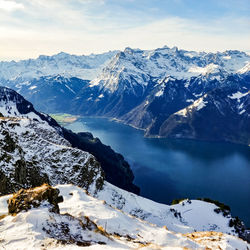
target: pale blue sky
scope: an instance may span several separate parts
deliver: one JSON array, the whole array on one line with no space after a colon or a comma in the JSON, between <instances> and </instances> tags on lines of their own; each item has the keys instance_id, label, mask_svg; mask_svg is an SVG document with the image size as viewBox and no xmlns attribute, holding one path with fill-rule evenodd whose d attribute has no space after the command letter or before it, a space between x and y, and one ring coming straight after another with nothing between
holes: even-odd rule
<instances>
[{"instance_id":1,"label":"pale blue sky","mask_svg":"<svg viewBox=\"0 0 250 250\"><path fill-rule=\"evenodd\" d=\"M250 50L250 0L0 0L0 60L5 60L29 58L34 58L41 54L53 54L63 51L75 54L84 54L97 53L117 49L123 49L128 46L134 48L151 49L164 46L177 46L183 49L213 51L231 49Z\"/></svg>"}]
</instances>

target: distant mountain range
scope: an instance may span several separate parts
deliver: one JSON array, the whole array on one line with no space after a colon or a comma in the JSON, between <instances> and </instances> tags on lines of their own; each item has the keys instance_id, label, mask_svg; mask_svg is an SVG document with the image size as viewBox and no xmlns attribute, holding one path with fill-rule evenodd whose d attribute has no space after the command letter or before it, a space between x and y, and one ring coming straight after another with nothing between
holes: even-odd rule
<instances>
[{"instance_id":1,"label":"distant mountain range","mask_svg":"<svg viewBox=\"0 0 250 250\"><path fill-rule=\"evenodd\" d=\"M7 62L0 62L0 79L9 80L16 80L20 82L30 79L36 79L43 76L54 75L61 75L65 77L74 76L83 79L93 79L100 72L110 58L111 59L118 51L109 52L97 55L93 54L88 56L82 56L72 55L62 52L58 54L52 56L48 56L42 55L35 59L22 60L17 62L13 61Z\"/></svg>"},{"instance_id":2,"label":"distant mountain range","mask_svg":"<svg viewBox=\"0 0 250 250\"><path fill-rule=\"evenodd\" d=\"M117 119L126 124L145 130L145 135L149 137L169 137L233 142L250 145L249 91L250 87L250 56L244 52L236 51L229 51L213 53L198 52L182 50L166 47L153 50L145 50L126 48L123 52L119 51L109 52L104 54L87 56L74 56L63 53L50 57L42 56L35 60L29 60L17 62L0 62L0 83L16 90L33 103L38 110L49 112L67 112L75 114L108 117Z\"/></svg>"}]
</instances>

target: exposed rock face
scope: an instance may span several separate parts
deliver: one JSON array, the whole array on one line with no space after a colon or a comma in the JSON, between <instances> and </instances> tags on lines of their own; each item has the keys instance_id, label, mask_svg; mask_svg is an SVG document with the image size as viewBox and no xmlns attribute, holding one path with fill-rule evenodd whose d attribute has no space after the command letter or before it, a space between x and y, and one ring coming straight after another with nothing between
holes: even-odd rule
<instances>
[{"instance_id":1,"label":"exposed rock face","mask_svg":"<svg viewBox=\"0 0 250 250\"><path fill-rule=\"evenodd\" d=\"M22 188L32 187L47 183L54 185L60 183L73 183L81 186L87 189L96 181L96 188L101 189L104 176L101 166L105 172L106 179L120 187L133 192L138 193L139 189L132 183L134 178L133 174L128 164L121 155L117 154L109 147L104 145L97 139L93 140L88 133L76 134L61 127L57 122L47 115L39 113L34 109L32 104L27 101L20 95L8 88L0 87L0 110L1 114L0 123L0 173L1 179L0 194L6 194ZM100 165L93 156L80 150L91 152L101 164Z\"/></svg>"},{"instance_id":2,"label":"exposed rock face","mask_svg":"<svg viewBox=\"0 0 250 250\"><path fill-rule=\"evenodd\" d=\"M76 148L72 148L69 142L59 135L55 129L42 120L38 121L27 118L0 118L0 174L2 177L0 191L1 194L6 194L17 191L18 189L32 187L40 185L44 183L48 183L53 185L61 183L71 183L83 187L87 190L94 192L101 189L104 181L104 174L100 165L92 155Z\"/></svg>"},{"instance_id":3,"label":"exposed rock face","mask_svg":"<svg viewBox=\"0 0 250 250\"><path fill-rule=\"evenodd\" d=\"M97 160L101 163L102 168L105 173L105 177L107 181L117 186L126 190L134 193L139 194L139 188L133 184L134 176L132 171L128 163L124 160L123 156L117 153L109 146L104 145L98 138L94 138L91 133L80 133L76 134L70 131L63 128L63 136L75 147L87 151L92 154L96 156Z\"/></svg>"},{"instance_id":4,"label":"exposed rock face","mask_svg":"<svg viewBox=\"0 0 250 250\"><path fill-rule=\"evenodd\" d=\"M48 185L49 184L45 184L41 186L31 189L22 189L20 190L11 197L8 201L8 208L9 214L16 214L22 211L26 211L34 207L35 208L40 206L43 204L45 204L50 207L50 211L52 212L59 213L59 208L58 203L63 201L63 197L59 195L59 190Z\"/></svg>"},{"instance_id":5,"label":"exposed rock face","mask_svg":"<svg viewBox=\"0 0 250 250\"><path fill-rule=\"evenodd\" d=\"M250 92L245 88L235 88L231 87L218 88L206 94L189 106L177 112L164 121L160 128L159 136L167 137L197 139L211 141L222 141L238 143L249 145L250 143L250 131L249 127L250 121Z\"/></svg>"}]
</instances>

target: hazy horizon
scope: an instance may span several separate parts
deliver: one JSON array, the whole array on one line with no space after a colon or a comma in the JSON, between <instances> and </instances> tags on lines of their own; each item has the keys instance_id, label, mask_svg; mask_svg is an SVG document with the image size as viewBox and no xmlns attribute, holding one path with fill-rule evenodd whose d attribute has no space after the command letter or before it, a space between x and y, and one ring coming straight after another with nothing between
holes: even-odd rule
<instances>
[{"instance_id":1,"label":"hazy horizon","mask_svg":"<svg viewBox=\"0 0 250 250\"><path fill-rule=\"evenodd\" d=\"M154 49L166 45L170 47L176 46L180 49L212 52L230 50L250 51L250 33L249 28L250 20L249 16L250 4L248 0L210 0L206 1L184 0L88 0L0 0L0 37L1 41L0 48L0 61L18 60L32 58L36 58L40 55L53 55L62 51L71 54L84 55L101 53L111 50L122 50L126 47L145 49Z\"/></svg>"},{"instance_id":2,"label":"hazy horizon","mask_svg":"<svg viewBox=\"0 0 250 250\"><path fill-rule=\"evenodd\" d=\"M0 62L9 62L13 61L18 62L24 60L34 59L34 60L39 58L41 56L53 56L63 53L71 55L82 56L86 56L97 55L106 53L114 51L124 51L124 50L129 47L127 46L122 49L115 49L106 51L102 51L94 53L88 53L84 54L78 53L70 53L66 51L61 51L56 53L46 54L38 54L37 56L31 57L26 57L18 59L9 59L7 58L2 60L0 56ZM182 48L175 46L171 46L173 47L168 47L171 48L176 47L180 50L194 51L199 52L204 52L209 53L209 52L213 53L220 52L224 52L230 50L234 50L236 49L219 50L215 51L211 51L199 50L201 51L195 50L190 50ZM155 48L143 49L146 50L152 50L160 48L162 48L168 45L166 45L159 47ZM250 50L238 50L249 54L250 54ZM131 48L134 49L142 49L140 48Z\"/></svg>"}]
</instances>

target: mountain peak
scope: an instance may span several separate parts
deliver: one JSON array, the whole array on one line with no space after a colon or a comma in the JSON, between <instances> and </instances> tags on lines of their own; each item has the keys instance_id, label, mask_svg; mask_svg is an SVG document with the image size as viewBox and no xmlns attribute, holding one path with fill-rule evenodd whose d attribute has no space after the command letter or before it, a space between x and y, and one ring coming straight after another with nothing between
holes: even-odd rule
<instances>
[{"instance_id":1,"label":"mountain peak","mask_svg":"<svg viewBox=\"0 0 250 250\"><path fill-rule=\"evenodd\" d=\"M63 52L60 52L50 57L55 58L64 59L62 58L73 56L71 54Z\"/></svg>"}]
</instances>

